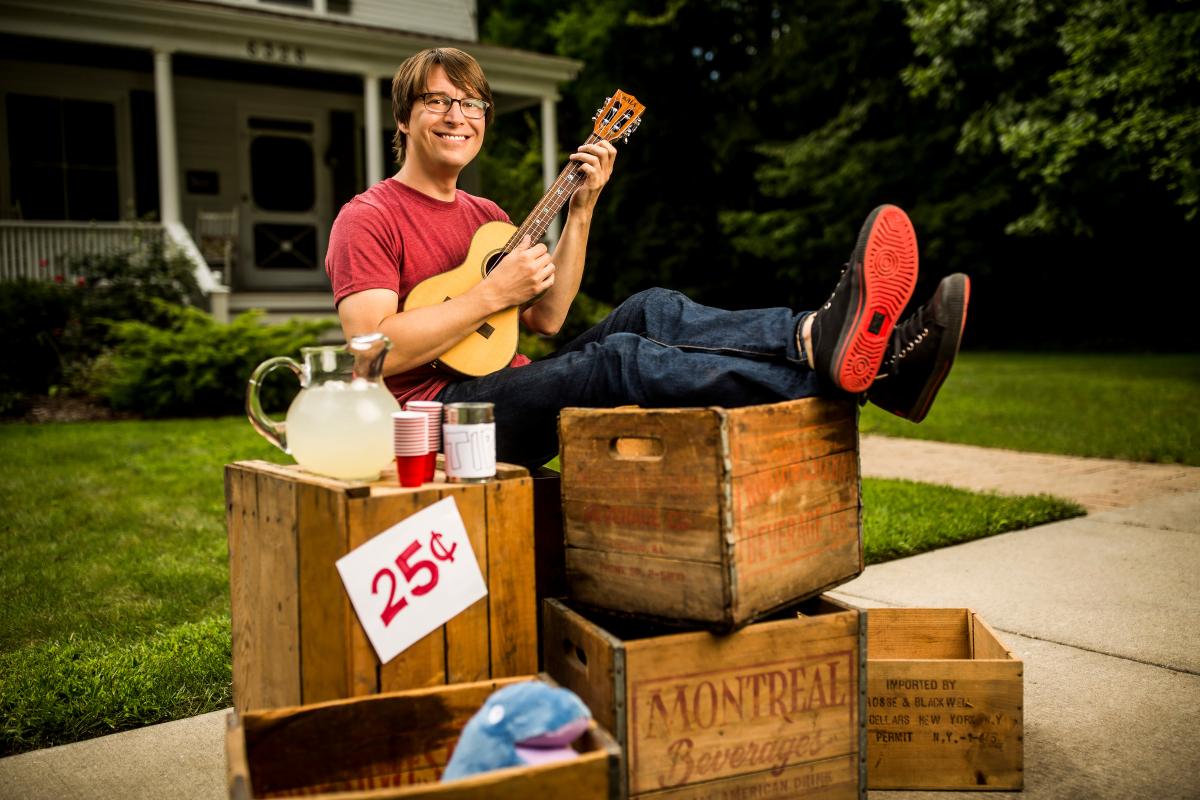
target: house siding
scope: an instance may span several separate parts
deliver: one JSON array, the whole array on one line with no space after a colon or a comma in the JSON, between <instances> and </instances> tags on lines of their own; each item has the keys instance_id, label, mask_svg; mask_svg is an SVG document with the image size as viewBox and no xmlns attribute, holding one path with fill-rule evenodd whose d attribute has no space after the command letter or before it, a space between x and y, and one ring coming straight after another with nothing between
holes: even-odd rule
<instances>
[{"instance_id":1,"label":"house siding","mask_svg":"<svg viewBox=\"0 0 1200 800\"><path fill-rule=\"evenodd\" d=\"M318 16L325 18L413 33L418 33L468 41L477 41L476 4L469 0L350 0L350 14L328 12L322 15L306 9L258 0L212 0L220 4L309 17Z\"/></svg>"}]
</instances>

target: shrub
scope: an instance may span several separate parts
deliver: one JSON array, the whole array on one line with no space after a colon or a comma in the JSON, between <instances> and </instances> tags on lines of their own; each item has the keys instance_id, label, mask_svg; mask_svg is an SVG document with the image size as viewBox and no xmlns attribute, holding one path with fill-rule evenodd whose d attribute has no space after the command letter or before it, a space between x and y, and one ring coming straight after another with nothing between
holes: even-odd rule
<instances>
[{"instance_id":1,"label":"shrub","mask_svg":"<svg viewBox=\"0 0 1200 800\"><path fill-rule=\"evenodd\" d=\"M134 320L160 324L166 321L160 303L193 304L200 298L189 261L166 253L161 243L146 243L129 252L113 255L89 255L70 260L71 282L58 275L55 282L24 279L0 283L0 334L10 350L0 377L0 414L18 414L25 410L31 397L61 390L80 390L94 359L111 343L110 328L115 321Z\"/></svg>"},{"instance_id":2,"label":"shrub","mask_svg":"<svg viewBox=\"0 0 1200 800\"><path fill-rule=\"evenodd\" d=\"M112 325L113 348L98 359L89 381L93 391L117 410L133 411L148 417L185 416L214 416L240 413L243 408L247 379L255 367L270 356L295 355L300 347L316 344L322 332L336 325L331 321L293 321L279 325L263 325L260 311L243 314L228 324L217 323L208 315L193 308L174 306L158 301L155 312L167 319L164 328L131 319ZM263 405L270 408L284 407L288 394L287 385L271 383L262 387Z\"/></svg>"},{"instance_id":3,"label":"shrub","mask_svg":"<svg viewBox=\"0 0 1200 800\"><path fill-rule=\"evenodd\" d=\"M0 283L0 334L7 349L3 370L0 374L0 414L20 413L24 408L29 396L44 393L62 378L64 351L70 349L64 338L68 324L77 314L78 296L72 289L59 284L23 279Z\"/></svg>"},{"instance_id":4,"label":"shrub","mask_svg":"<svg viewBox=\"0 0 1200 800\"><path fill-rule=\"evenodd\" d=\"M190 262L181 256L168 254L161 243L148 243L134 250L116 255L89 255L71 259L71 272L77 276L74 288L78 293L78 310L66 332L74 357L81 360L94 359L112 343L108 329L115 321L136 320L162 326L170 321L170 315L163 303L174 305L197 305L201 297Z\"/></svg>"}]
</instances>

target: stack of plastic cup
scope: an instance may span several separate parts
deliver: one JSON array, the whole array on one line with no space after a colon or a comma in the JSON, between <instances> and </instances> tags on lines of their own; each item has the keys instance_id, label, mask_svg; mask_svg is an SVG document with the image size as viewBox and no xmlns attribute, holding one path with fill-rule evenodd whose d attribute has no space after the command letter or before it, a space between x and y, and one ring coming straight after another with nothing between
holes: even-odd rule
<instances>
[{"instance_id":1,"label":"stack of plastic cup","mask_svg":"<svg viewBox=\"0 0 1200 800\"><path fill-rule=\"evenodd\" d=\"M392 413L395 452L398 478L401 486L408 487L420 486L425 479L425 466L428 459L428 418L425 414L413 411L398 411Z\"/></svg>"},{"instance_id":2,"label":"stack of plastic cup","mask_svg":"<svg viewBox=\"0 0 1200 800\"><path fill-rule=\"evenodd\" d=\"M443 404L437 401L417 400L410 400L405 405L405 411L418 412L427 415L429 423L429 448L424 477L424 481L432 481L434 477L436 464L436 456L441 449Z\"/></svg>"}]
</instances>

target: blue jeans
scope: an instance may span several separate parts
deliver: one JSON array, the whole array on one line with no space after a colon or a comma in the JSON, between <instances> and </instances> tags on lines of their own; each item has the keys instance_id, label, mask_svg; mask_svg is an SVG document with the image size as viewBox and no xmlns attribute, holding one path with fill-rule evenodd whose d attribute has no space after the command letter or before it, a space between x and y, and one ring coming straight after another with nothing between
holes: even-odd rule
<instances>
[{"instance_id":1,"label":"blue jeans","mask_svg":"<svg viewBox=\"0 0 1200 800\"><path fill-rule=\"evenodd\" d=\"M709 406L737 407L832 393L831 385L811 370L796 345L796 331L807 313L796 313L786 308L728 311L699 305L678 292L653 288L634 295L615 309L607 318L548 357L520 368L504 369L490 375L451 383L437 397L443 403L488 401L495 404L497 456L501 461L536 466L557 454L557 416L562 407L609 407L630 404L646 407Z\"/></svg>"}]
</instances>

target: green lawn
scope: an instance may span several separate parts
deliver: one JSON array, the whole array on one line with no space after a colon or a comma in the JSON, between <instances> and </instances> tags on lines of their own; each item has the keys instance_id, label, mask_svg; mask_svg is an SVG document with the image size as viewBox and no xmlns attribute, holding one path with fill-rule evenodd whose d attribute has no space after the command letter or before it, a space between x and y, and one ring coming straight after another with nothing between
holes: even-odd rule
<instances>
[{"instance_id":1,"label":"green lawn","mask_svg":"<svg viewBox=\"0 0 1200 800\"><path fill-rule=\"evenodd\" d=\"M862 432L1052 453L1200 466L1200 355L1135 355L965 353L961 353L929 416L917 426L869 405L864 407L861 423Z\"/></svg>"},{"instance_id":2,"label":"green lawn","mask_svg":"<svg viewBox=\"0 0 1200 800\"><path fill-rule=\"evenodd\" d=\"M245 458L289 459L260 438L243 419L0 426L0 457L6 465L0 483L0 502L5 510L0 544L0 714L0 756L225 707L230 703L230 659L227 550L224 519L223 464Z\"/></svg>"},{"instance_id":3,"label":"green lawn","mask_svg":"<svg viewBox=\"0 0 1200 800\"><path fill-rule=\"evenodd\" d=\"M0 699L0 756L227 707L231 701L227 549L225 532L222 466L230 461L254 458L290 460L264 442L242 418L207 420L0 426L0 457L6 465L0 485L5 512L0 549ZM1048 498L1001 498L906 482L864 480L866 557L873 562L1079 513L1079 508Z\"/></svg>"}]
</instances>

